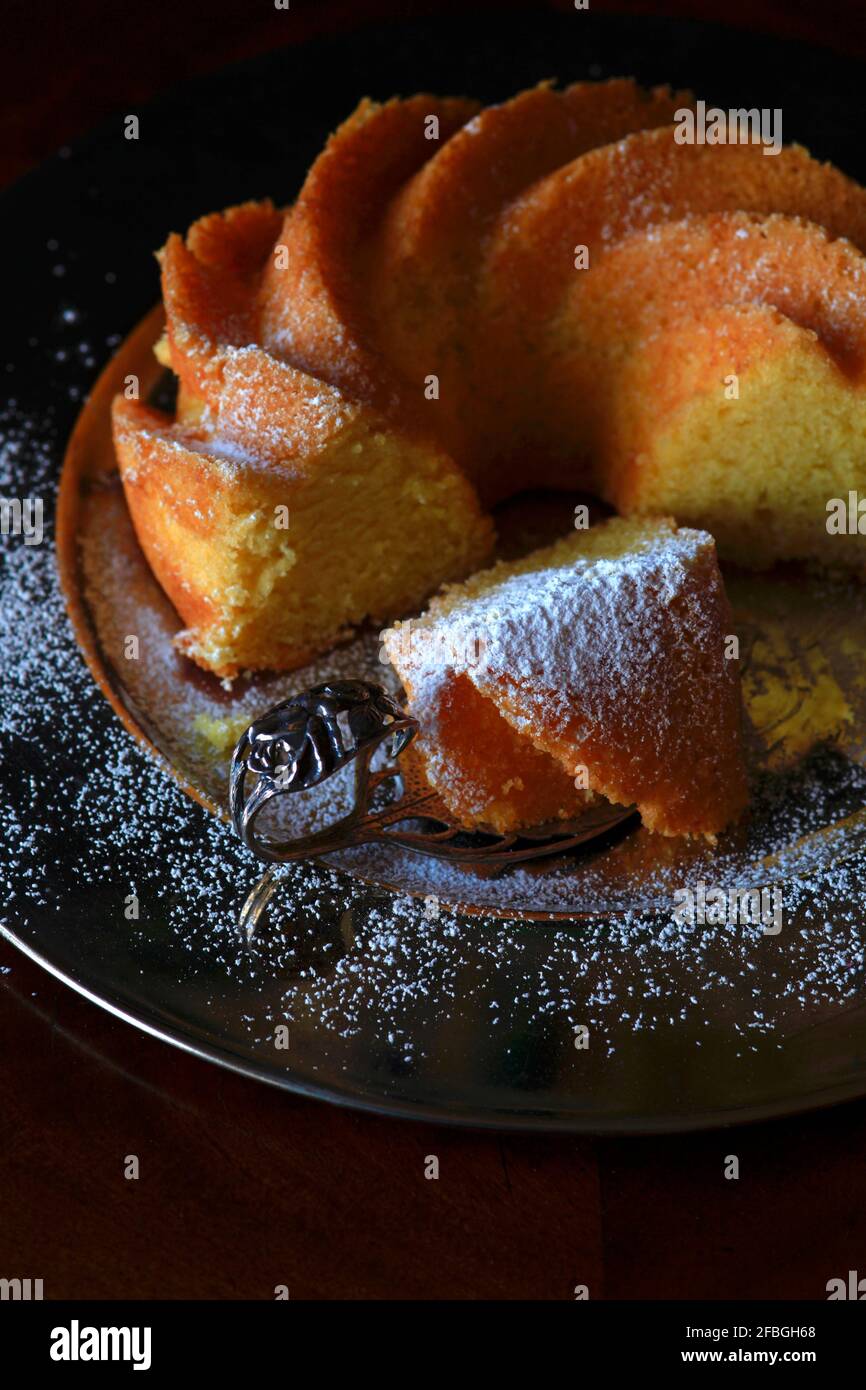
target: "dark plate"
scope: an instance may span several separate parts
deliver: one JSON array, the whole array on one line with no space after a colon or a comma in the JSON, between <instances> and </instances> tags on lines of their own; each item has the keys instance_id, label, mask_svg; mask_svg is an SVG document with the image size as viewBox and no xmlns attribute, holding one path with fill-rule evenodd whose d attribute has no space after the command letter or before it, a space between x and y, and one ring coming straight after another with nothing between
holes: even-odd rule
<instances>
[{"instance_id":1,"label":"dark plate","mask_svg":"<svg viewBox=\"0 0 866 1390\"><path fill-rule=\"evenodd\" d=\"M267 931L248 953L239 946L234 922L256 868L222 824L195 802L120 728L77 653L57 588L51 547L4 540L0 791L5 829L2 929L21 948L89 997L166 1040L290 1089L368 1108L474 1124L613 1132L687 1128L782 1113L866 1093L862 904L866 860L845 828L824 837L829 851L788 862L784 878L786 926L777 937L751 928L678 928L657 909L542 922L455 911L436 876L420 870L400 894L315 864L288 872ZM364 93L381 97L423 89L501 99L540 79L633 74L643 81L688 85L718 105L782 107L785 133L863 180L861 69L823 53L706 26L577 13L486 16L379 28L273 55L185 87L142 110L140 140L124 140L122 115L21 183L4 198L12 287L25 291L0 324L12 400L2 418L1 496L44 497L49 514L66 438L99 367L157 297L152 249L203 212L256 196L289 200L328 133ZM779 816L802 803L811 834L862 808L844 756L825 750L786 791ZM123 698L135 721L147 729L154 712L135 708L128 680ZM588 1049L574 1046L580 1024L590 1028Z\"/></svg>"}]
</instances>

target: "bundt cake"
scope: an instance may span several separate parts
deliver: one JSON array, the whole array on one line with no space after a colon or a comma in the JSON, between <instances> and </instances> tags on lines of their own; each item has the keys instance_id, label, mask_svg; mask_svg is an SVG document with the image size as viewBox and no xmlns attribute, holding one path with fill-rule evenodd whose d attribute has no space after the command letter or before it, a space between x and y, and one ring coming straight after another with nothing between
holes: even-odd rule
<instances>
[{"instance_id":1,"label":"bundt cake","mask_svg":"<svg viewBox=\"0 0 866 1390\"><path fill-rule=\"evenodd\" d=\"M401 678L420 731L413 746L424 765L427 779L462 825L508 831L577 815L595 795L623 805L636 804L646 827L667 835L715 835L740 813L746 803L738 665L725 654L733 624L711 536L676 526L673 521L613 518L515 562L503 562L438 595L420 619L396 624L383 634L385 652Z\"/></svg>"},{"instance_id":2,"label":"bundt cake","mask_svg":"<svg viewBox=\"0 0 866 1390\"><path fill-rule=\"evenodd\" d=\"M692 98L619 80L555 90L546 83L495 108L423 95L379 105L366 100L329 141L288 213L266 201L204 218L160 253L167 329L157 353L179 378L176 417L121 399L114 410L115 446L133 520L147 557L187 625L179 643L202 666L226 676L247 668L292 668L366 618L385 619L409 612L442 582L458 580L489 559L493 534L487 508L529 486L591 490L627 516L668 514L717 535L720 553L754 567L794 558L860 571L866 567L866 537L827 535L827 502L866 486L866 342L863 305L866 191L796 146L767 159L759 145L680 145L672 120Z\"/></svg>"}]
</instances>

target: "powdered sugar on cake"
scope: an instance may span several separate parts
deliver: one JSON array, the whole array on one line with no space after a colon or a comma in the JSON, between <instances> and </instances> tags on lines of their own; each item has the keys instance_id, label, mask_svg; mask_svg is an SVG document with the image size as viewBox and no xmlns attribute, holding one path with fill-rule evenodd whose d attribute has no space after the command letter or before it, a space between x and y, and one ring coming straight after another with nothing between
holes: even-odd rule
<instances>
[{"instance_id":1,"label":"powdered sugar on cake","mask_svg":"<svg viewBox=\"0 0 866 1390\"><path fill-rule=\"evenodd\" d=\"M435 643L420 640L418 665L412 664L418 710L428 710L434 687L444 678L439 656L447 651L451 670L468 676L482 693L503 679L518 686L540 716L560 724L573 718L577 706L588 725L602 716L612 700L638 701L662 675L663 638L670 636L672 605L679 604L674 622L685 641L689 626L698 634L706 614L700 611L700 598L689 585L690 563L712 540L703 533L685 530L617 560L578 558L570 564L512 576L488 592L462 600L444 620L444 629ZM592 708L594 690L605 708Z\"/></svg>"},{"instance_id":2,"label":"powdered sugar on cake","mask_svg":"<svg viewBox=\"0 0 866 1390\"><path fill-rule=\"evenodd\" d=\"M445 725L461 698L455 681L466 679L520 735L555 761L546 775L543 765L529 777L549 777L558 766L572 778L582 769L585 789L639 806L647 824L667 834L715 833L734 818L743 805L738 675L725 656L724 639L730 617L711 537L699 531L675 529L667 520L627 523L614 519L512 566L501 565L437 599L405 642L400 628L386 639L395 665L406 681L412 711L421 723L420 747L428 761L428 777L459 819L485 820L485 801L499 829L527 825L523 803L502 808L499 794L509 796L507 765L497 774L467 780L466 760ZM561 818L576 814L562 788L554 810ZM470 793L472 808L460 803Z\"/></svg>"}]
</instances>

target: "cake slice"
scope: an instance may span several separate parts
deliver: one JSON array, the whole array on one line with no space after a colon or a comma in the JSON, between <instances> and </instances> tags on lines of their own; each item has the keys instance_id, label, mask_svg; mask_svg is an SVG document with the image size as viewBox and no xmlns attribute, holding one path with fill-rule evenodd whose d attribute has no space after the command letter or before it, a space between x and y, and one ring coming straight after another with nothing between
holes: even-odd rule
<instances>
[{"instance_id":1,"label":"cake slice","mask_svg":"<svg viewBox=\"0 0 866 1390\"><path fill-rule=\"evenodd\" d=\"M638 808L645 826L664 835L716 835L744 809L747 796L742 744L739 672L729 655L732 619L711 536L662 519L628 520L614 518L514 562L500 563L437 596L421 619L397 624L384 633L384 647L406 690L409 709L422 727L413 747L423 762L427 779L462 825L506 832L576 815L596 796Z\"/></svg>"}]
</instances>

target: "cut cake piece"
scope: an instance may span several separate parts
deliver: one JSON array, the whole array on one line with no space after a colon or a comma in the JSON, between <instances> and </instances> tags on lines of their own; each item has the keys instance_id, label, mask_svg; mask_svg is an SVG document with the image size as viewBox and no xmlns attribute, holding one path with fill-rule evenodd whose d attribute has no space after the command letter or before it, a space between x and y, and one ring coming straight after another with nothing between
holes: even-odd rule
<instances>
[{"instance_id":1,"label":"cut cake piece","mask_svg":"<svg viewBox=\"0 0 866 1390\"><path fill-rule=\"evenodd\" d=\"M715 835L739 815L747 801L737 661L728 657L732 618L711 536L664 519L612 519L514 562L502 563L440 593L420 619L392 626L383 636L385 649L406 690L409 710L422 726L414 746L432 786L462 825L506 832L576 815L598 794L617 804L636 805L647 828L668 835Z\"/></svg>"}]
</instances>

